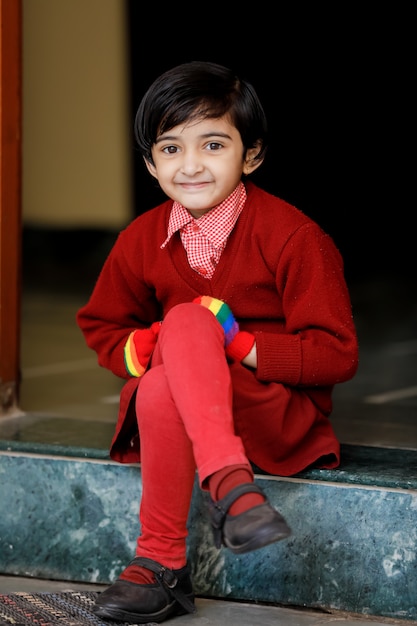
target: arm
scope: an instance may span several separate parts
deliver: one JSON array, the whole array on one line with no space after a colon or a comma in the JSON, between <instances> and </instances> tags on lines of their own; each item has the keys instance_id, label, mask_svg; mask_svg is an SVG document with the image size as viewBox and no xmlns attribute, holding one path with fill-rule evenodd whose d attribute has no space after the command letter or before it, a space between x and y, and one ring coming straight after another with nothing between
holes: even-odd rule
<instances>
[{"instance_id":1,"label":"arm","mask_svg":"<svg viewBox=\"0 0 417 626\"><path fill-rule=\"evenodd\" d=\"M355 374L358 364L358 343L352 314L350 298L344 276L342 258L332 239L315 224L306 224L295 232L284 248L280 257L275 276L277 290L281 297L283 316L283 327L281 332L254 332L257 351L257 377L261 380L282 382L286 384L300 386L326 386L349 380Z\"/></svg>"},{"instance_id":2,"label":"arm","mask_svg":"<svg viewBox=\"0 0 417 626\"><path fill-rule=\"evenodd\" d=\"M146 365L146 353L149 358L153 346L151 340L155 334L149 327L161 318L161 313L151 290L132 271L125 255L126 241L123 233L119 237L104 264L89 300L77 313L76 320L85 338L87 345L97 353L99 364L120 377L127 378L134 374L134 368L128 367L129 361L125 362L125 346L135 331L145 330L142 335L144 340L143 351L137 336L131 344L142 365ZM140 267L140 258L137 265ZM138 249L137 256L141 253Z\"/></svg>"}]
</instances>

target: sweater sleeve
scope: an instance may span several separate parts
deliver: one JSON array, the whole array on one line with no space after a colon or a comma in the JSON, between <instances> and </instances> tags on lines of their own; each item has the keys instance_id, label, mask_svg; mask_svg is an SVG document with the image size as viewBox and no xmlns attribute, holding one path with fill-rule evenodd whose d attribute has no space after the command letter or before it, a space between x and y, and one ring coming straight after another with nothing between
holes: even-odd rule
<instances>
[{"instance_id":1,"label":"sweater sleeve","mask_svg":"<svg viewBox=\"0 0 417 626\"><path fill-rule=\"evenodd\" d=\"M314 223L307 223L297 230L284 247L276 273L276 286L282 298L284 325L283 332L255 332L258 364L256 374L259 380L281 382L288 385L309 387L333 385L351 379L358 367L358 346L348 290L345 279L342 258L332 239Z\"/></svg>"},{"instance_id":2,"label":"sweater sleeve","mask_svg":"<svg viewBox=\"0 0 417 626\"><path fill-rule=\"evenodd\" d=\"M126 379L136 374L131 364L137 361L129 357L140 355L142 362L146 364L143 354L150 354L147 344L142 350L139 340L141 336L147 338L148 332L141 334L134 331L149 328L154 323L159 321L162 317L152 291L138 275L133 273L126 256L126 250L131 246L125 230L119 236L103 266L88 302L77 312L76 321L84 335L87 345L97 353L99 365L108 369L119 377ZM136 250L137 267L140 267L140 249ZM134 350L125 350L128 345L134 346ZM136 339L129 344L129 337Z\"/></svg>"}]
</instances>

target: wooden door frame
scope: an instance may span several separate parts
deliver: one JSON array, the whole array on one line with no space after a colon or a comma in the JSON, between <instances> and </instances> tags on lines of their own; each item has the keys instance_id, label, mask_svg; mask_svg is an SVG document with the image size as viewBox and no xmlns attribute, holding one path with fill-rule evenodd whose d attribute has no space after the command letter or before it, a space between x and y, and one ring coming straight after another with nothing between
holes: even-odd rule
<instances>
[{"instance_id":1,"label":"wooden door frame","mask_svg":"<svg viewBox=\"0 0 417 626\"><path fill-rule=\"evenodd\" d=\"M21 0L0 0L0 418L18 412L20 376L21 290L21 239L22 156L22 20L22 7Z\"/></svg>"}]
</instances>

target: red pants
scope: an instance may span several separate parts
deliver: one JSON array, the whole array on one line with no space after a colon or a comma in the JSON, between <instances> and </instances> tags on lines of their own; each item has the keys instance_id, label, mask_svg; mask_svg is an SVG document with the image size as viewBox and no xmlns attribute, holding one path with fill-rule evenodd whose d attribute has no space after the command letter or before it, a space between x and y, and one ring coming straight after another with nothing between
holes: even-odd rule
<instances>
[{"instance_id":1,"label":"red pants","mask_svg":"<svg viewBox=\"0 0 417 626\"><path fill-rule=\"evenodd\" d=\"M163 323L152 359L152 366L144 375L137 392L136 409L141 445L141 463L143 487L140 510L141 533L137 543L137 555L154 559L168 567L178 569L186 563L187 522L197 468L200 485L206 489L206 480L210 475L228 465L246 465L252 471L241 440L235 433L232 409L232 383L224 348L224 332L211 311L198 304L179 304L168 313Z\"/></svg>"}]
</instances>

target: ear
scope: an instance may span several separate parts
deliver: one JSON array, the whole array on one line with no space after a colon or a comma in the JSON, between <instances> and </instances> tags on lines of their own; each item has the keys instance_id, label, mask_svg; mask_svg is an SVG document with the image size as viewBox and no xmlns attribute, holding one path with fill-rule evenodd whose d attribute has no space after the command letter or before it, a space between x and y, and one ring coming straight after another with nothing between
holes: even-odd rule
<instances>
[{"instance_id":1,"label":"ear","mask_svg":"<svg viewBox=\"0 0 417 626\"><path fill-rule=\"evenodd\" d=\"M158 178L157 175L156 169L153 163L148 160L145 158L144 157L144 161L147 168L149 172L153 177Z\"/></svg>"},{"instance_id":2,"label":"ear","mask_svg":"<svg viewBox=\"0 0 417 626\"><path fill-rule=\"evenodd\" d=\"M244 162L243 167L243 174L248 175L255 171L262 163L264 159L256 159L261 149L261 143L257 142L253 148L249 148L246 153Z\"/></svg>"}]
</instances>

